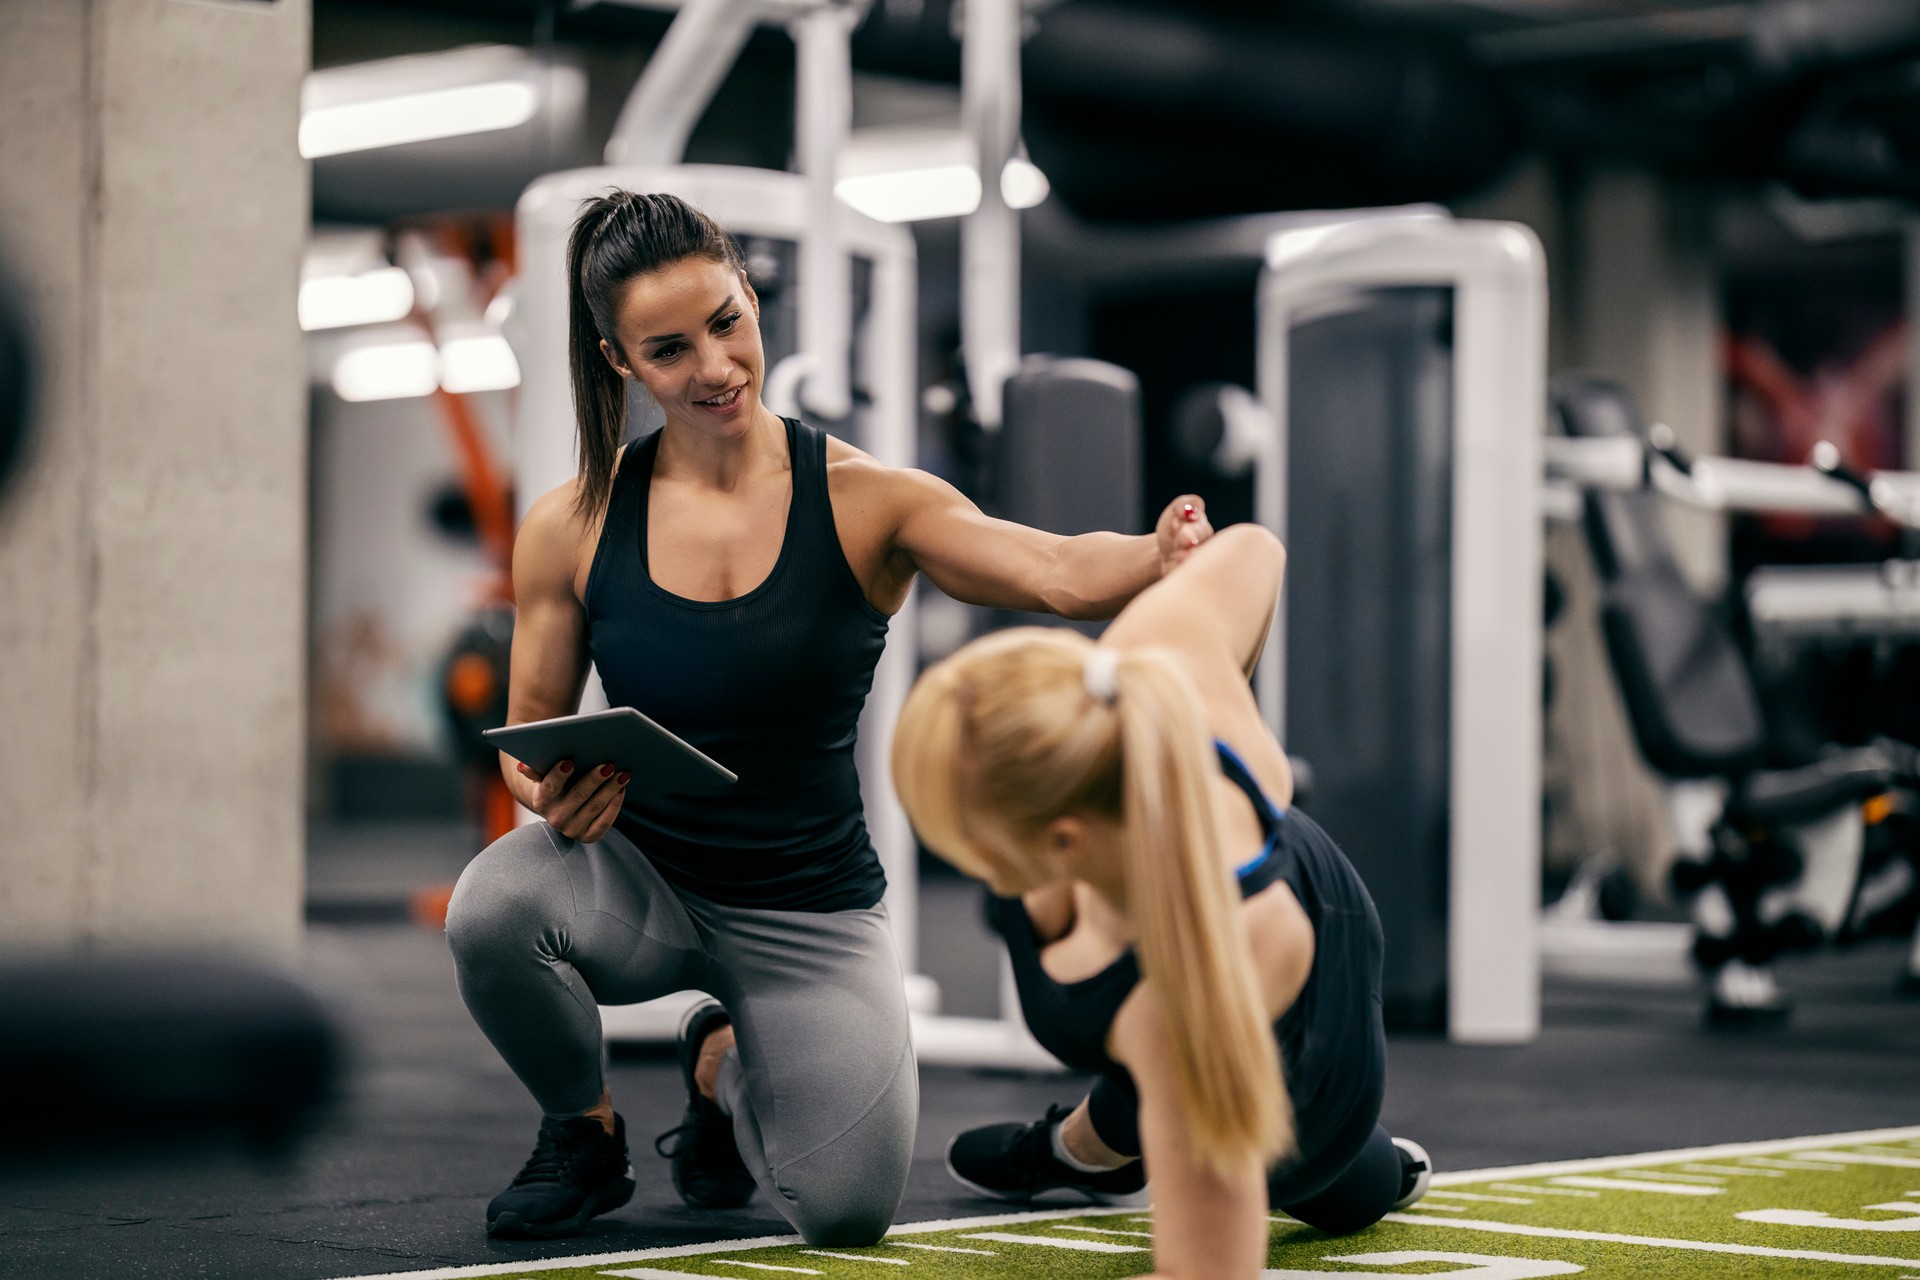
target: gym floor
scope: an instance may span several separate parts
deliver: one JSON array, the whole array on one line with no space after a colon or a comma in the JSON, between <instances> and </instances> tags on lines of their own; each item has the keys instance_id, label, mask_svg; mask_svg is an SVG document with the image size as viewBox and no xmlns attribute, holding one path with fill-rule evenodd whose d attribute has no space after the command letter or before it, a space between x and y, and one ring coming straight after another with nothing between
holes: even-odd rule
<instances>
[{"instance_id":1,"label":"gym floor","mask_svg":"<svg viewBox=\"0 0 1920 1280\"><path fill-rule=\"evenodd\" d=\"M618 1251L787 1232L783 1220L758 1202L739 1212L701 1213L680 1206L650 1139L677 1122L683 1099L677 1069L665 1052L616 1058L610 1087L627 1120L639 1187L633 1200L581 1238L555 1242L489 1242L481 1227L485 1204L526 1158L538 1119L531 1102L469 1021L454 989L451 961L440 935L403 920L401 893L422 876L458 870L467 846L459 829L370 827L314 833L312 917L303 969L335 1009L351 1050L342 1098L294 1155L275 1163L215 1152L171 1153L109 1167L85 1160L0 1169L0 1277L333 1277ZM1920 1004L1894 994L1901 952L1885 946L1807 958L1782 966L1799 1006L1787 1027L1758 1033L1704 1033L1697 993L1689 989L1548 983L1542 1037L1524 1048L1464 1048L1427 1036L1392 1036L1385 1125L1426 1145L1443 1171L1920 1124ZM945 1176L941 1154L954 1133L985 1120L1035 1117L1048 1102L1076 1097L1074 1079L925 1069L919 1147L899 1223L991 1214L1004 1207L969 1196ZM925 882L923 951L954 1012L984 1012L992 990L992 949L978 921L977 889L954 878Z\"/></svg>"}]
</instances>

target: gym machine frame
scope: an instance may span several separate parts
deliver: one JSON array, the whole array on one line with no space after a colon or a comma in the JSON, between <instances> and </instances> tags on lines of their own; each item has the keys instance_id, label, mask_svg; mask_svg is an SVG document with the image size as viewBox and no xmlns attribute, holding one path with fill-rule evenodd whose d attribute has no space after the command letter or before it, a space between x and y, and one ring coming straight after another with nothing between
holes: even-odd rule
<instances>
[{"instance_id":1,"label":"gym machine frame","mask_svg":"<svg viewBox=\"0 0 1920 1280\"><path fill-rule=\"evenodd\" d=\"M1289 421L1289 343L1293 325L1360 291L1411 286L1446 287L1453 295L1452 430L1447 964L1447 1031L1459 1043L1518 1043L1536 1037L1540 1022L1538 918L1541 712L1536 682L1514 674L1540 670L1540 452L1546 397L1546 286L1544 256L1535 234L1520 224L1467 221L1415 212L1284 231L1270 239L1258 292L1258 394L1271 422L1254 453L1256 518L1286 540L1288 527ZM1285 625L1271 630L1255 686L1268 720L1286 742Z\"/></svg>"}]
</instances>

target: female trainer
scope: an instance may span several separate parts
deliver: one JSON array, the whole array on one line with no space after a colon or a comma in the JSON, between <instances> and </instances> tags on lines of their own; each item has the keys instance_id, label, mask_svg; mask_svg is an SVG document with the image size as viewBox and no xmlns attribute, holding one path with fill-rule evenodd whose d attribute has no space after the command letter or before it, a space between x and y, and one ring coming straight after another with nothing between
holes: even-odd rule
<instances>
[{"instance_id":1,"label":"female trainer","mask_svg":"<svg viewBox=\"0 0 1920 1280\"><path fill-rule=\"evenodd\" d=\"M1425 1193L1426 1153L1378 1127L1384 1080L1380 924L1365 886L1330 837L1289 803L1293 786L1287 758L1266 727L1246 682L1273 615L1285 556L1277 539L1257 525L1225 529L1124 609L1096 644L1075 633L1024 627L980 638L926 672L907 699L892 747L895 785L922 840L995 891L994 922L1010 948L1024 1013L1037 1039L1070 1066L1100 1075L1090 1095L1070 1113L1056 1106L1042 1122L990 1126L960 1134L948 1151L949 1170L974 1191L1021 1202L1058 1188L1101 1200L1136 1192L1152 1177L1157 1275L1188 1280L1251 1280L1265 1265L1270 1205L1331 1233L1354 1232Z\"/></svg>"},{"instance_id":2,"label":"female trainer","mask_svg":"<svg viewBox=\"0 0 1920 1280\"><path fill-rule=\"evenodd\" d=\"M846 443L766 409L758 301L732 240L706 216L673 196L615 191L584 203L569 241L570 357L579 446L579 475L533 504L517 536L509 724L575 712L591 661L613 705L635 707L737 773L726 794L627 799L628 776L599 761L565 761L543 776L502 757L515 799L542 818L489 845L462 874L446 922L461 994L476 1021L544 1112L533 1156L486 1211L491 1235L571 1235L633 1194L623 1123L606 1091L597 1003L633 1003L691 987L719 998L692 1011L681 1029L680 1058L690 1097L683 1124L662 1137L677 1191L694 1207L737 1207L759 1187L803 1236L816 1244L871 1244L889 1227L910 1165L919 1099L900 969L881 902L885 878L865 830L855 768L855 728L888 627L918 572L960 601L1082 618L1108 618L1211 532L1192 498L1175 500L1150 536L1056 536L986 517L951 486L923 472L886 467ZM664 410L663 429L623 448L629 383Z\"/></svg>"}]
</instances>

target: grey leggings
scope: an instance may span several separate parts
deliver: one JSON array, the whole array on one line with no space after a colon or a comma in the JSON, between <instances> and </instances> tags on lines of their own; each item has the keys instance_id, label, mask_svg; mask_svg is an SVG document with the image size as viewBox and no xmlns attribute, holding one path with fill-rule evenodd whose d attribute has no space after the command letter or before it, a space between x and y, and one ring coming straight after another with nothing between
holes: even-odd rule
<instances>
[{"instance_id":1,"label":"grey leggings","mask_svg":"<svg viewBox=\"0 0 1920 1280\"><path fill-rule=\"evenodd\" d=\"M871 1244L888 1229L906 1184L918 1116L918 1083L899 963L883 907L826 913L724 907L678 893L619 832L589 846L562 836L545 822L520 827L482 851L464 871L450 901L447 928L462 997L479 1026L548 1115L575 1115L595 1106L605 1086L599 1004L635 1003L685 989L705 990L727 1006L738 1040L720 1068L719 1101L732 1116L738 1148L761 1188L809 1243L843 1246Z\"/></svg>"}]
</instances>

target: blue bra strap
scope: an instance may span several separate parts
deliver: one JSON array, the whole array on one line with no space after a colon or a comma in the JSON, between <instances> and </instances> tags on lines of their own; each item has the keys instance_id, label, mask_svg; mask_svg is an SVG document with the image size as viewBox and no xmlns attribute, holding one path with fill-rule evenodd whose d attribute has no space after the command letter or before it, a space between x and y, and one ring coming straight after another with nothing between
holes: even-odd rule
<instances>
[{"instance_id":1,"label":"blue bra strap","mask_svg":"<svg viewBox=\"0 0 1920 1280\"><path fill-rule=\"evenodd\" d=\"M1223 773L1246 794L1254 806L1266 838L1260 851L1254 857L1235 868L1236 878L1243 878L1258 867L1270 856L1278 839L1280 825L1284 818L1261 789L1242 760L1225 742L1216 739L1214 744L1220 760Z\"/></svg>"}]
</instances>

